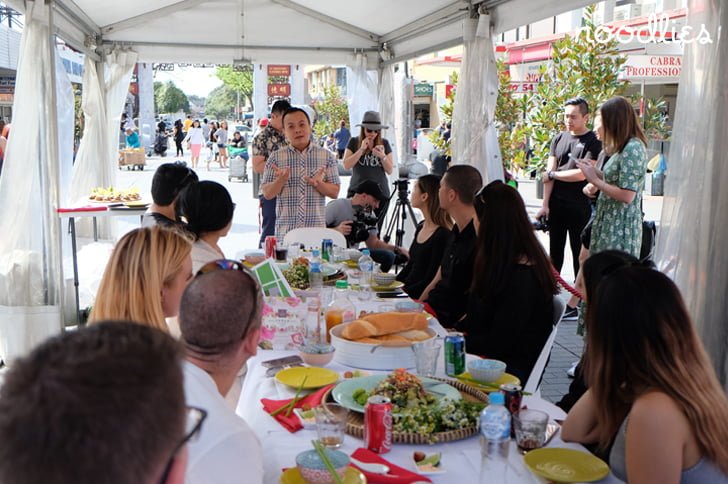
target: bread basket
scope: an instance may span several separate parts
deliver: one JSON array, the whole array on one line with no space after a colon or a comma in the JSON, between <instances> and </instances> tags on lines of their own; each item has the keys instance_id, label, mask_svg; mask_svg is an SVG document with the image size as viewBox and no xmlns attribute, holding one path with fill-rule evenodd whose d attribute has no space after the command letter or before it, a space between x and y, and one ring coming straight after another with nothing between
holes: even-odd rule
<instances>
[{"instance_id":1,"label":"bread basket","mask_svg":"<svg viewBox=\"0 0 728 484\"><path fill-rule=\"evenodd\" d=\"M340 335L343 329L348 323L333 327L330 331L331 343L336 349L334 360L338 363L356 368L375 370L393 370L399 368L415 368L415 363L414 353L410 344L405 346L390 346L361 343L345 339ZM428 327L424 330L430 335L430 340L438 335L433 329Z\"/></svg>"}]
</instances>

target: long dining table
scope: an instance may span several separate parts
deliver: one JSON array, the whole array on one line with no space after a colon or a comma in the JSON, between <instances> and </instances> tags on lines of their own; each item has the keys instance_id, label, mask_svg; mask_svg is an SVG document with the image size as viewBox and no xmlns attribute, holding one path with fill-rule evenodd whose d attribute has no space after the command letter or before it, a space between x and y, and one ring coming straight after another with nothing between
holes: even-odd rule
<instances>
[{"instance_id":1,"label":"long dining table","mask_svg":"<svg viewBox=\"0 0 728 484\"><path fill-rule=\"evenodd\" d=\"M263 448L265 483L278 483L284 468L295 467L295 456L301 452L312 448L311 441L317 438L316 430L304 428L294 433L289 432L262 409L261 398L281 399L292 398L296 390L279 383L274 377L265 376L267 369L260 364L268 360L296 354L296 351L278 350L259 350L257 355L248 361L248 368L236 412L244 419L257 435ZM478 482L481 464L480 440L477 435L463 440L427 445L394 444L391 451L380 456L399 466L415 471L412 457L414 450L421 450L429 454L439 451L442 455L441 465L445 473L427 476L435 483L465 483ZM529 483L543 483L547 481L535 475L525 466L522 455L512 439L509 453L508 484ZM524 396L523 403L529 408L542 410L549 414L551 420L565 418L565 413L560 408L536 396ZM363 440L346 434L341 450L348 454L364 446ZM563 442L558 432L546 446L575 449L585 451L584 447L578 444ZM374 300L357 304L357 310L375 310L378 306L391 304L391 300L378 301ZM341 374L356 369L337 362L336 358L326 367ZM447 332L435 319L431 319L429 324L442 338ZM606 484L622 482L611 474L598 482ZM444 363L440 357L436 376L444 377ZM388 371L366 370L372 374L386 374Z\"/></svg>"}]
</instances>

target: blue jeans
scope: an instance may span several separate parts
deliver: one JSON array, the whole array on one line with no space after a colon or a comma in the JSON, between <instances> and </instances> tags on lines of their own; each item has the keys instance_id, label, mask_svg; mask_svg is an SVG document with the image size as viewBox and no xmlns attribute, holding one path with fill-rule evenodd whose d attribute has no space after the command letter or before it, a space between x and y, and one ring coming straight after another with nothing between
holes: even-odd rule
<instances>
[{"instance_id":1,"label":"blue jeans","mask_svg":"<svg viewBox=\"0 0 728 484\"><path fill-rule=\"evenodd\" d=\"M263 195L259 195L262 214L262 231L259 243L259 248L262 248L266 237L270 235L275 235L276 207L276 198L267 201Z\"/></svg>"}]
</instances>

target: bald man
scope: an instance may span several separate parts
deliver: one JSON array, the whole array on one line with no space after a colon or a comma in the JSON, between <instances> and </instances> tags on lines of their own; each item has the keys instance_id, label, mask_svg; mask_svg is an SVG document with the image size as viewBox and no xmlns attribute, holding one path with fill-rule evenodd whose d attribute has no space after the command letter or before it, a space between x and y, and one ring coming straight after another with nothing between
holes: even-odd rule
<instances>
[{"instance_id":1,"label":"bald man","mask_svg":"<svg viewBox=\"0 0 728 484\"><path fill-rule=\"evenodd\" d=\"M187 484L221 484L246 482L252 484L263 483L263 459L259 441L245 421L237 415L224 398L232 386L239 372L249 358L256 354L262 319L262 298L258 284L248 273L238 270L224 270L216 266L216 261L205 265L187 287L182 297L179 316L181 338L186 350L186 361L184 365L185 393L188 405L204 408L208 411L207 421L197 441L190 443Z\"/></svg>"}]
</instances>

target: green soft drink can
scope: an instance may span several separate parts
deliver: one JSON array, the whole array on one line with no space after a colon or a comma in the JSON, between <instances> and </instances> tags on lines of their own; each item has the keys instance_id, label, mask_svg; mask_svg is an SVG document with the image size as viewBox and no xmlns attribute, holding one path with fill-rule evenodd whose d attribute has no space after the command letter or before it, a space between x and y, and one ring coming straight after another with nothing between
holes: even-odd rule
<instances>
[{"instance_id":1,"label":"green soft drink can","mask_svg":"<svg viewBox=\"0 0 728 484\"><path fill-rule=\"evenodd\" d=\"M465 356L466 352L464 335L459 332L451 332L446 335L444 342L445 362L445 370L447 375L452 376L460 375L465 372Z\"/></svg>"}]
</instances>

